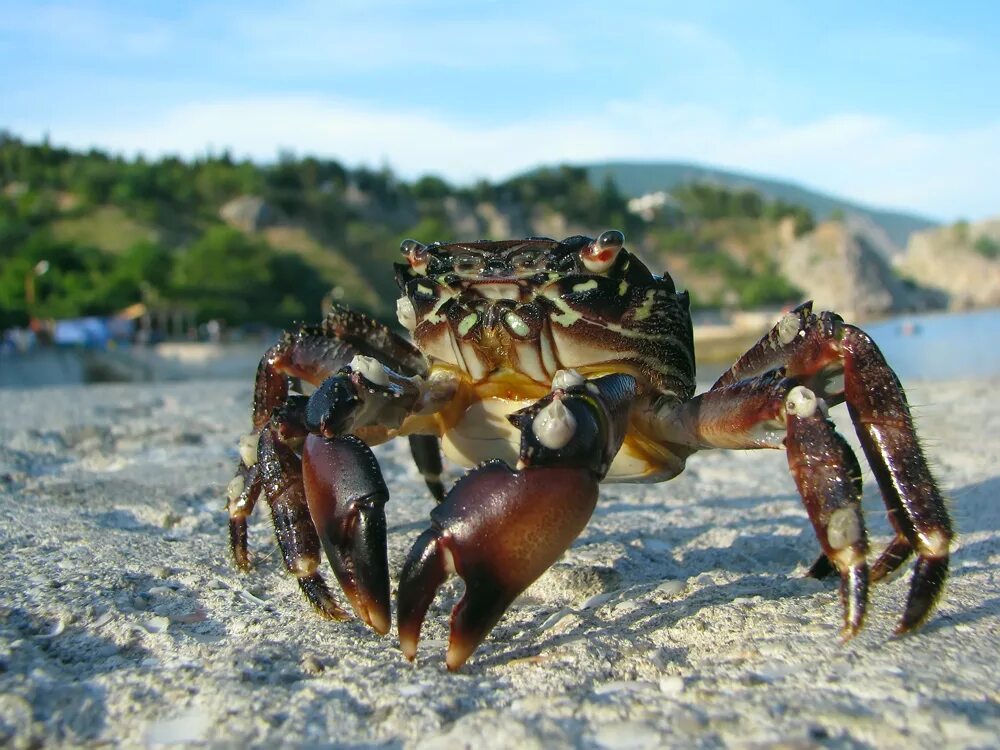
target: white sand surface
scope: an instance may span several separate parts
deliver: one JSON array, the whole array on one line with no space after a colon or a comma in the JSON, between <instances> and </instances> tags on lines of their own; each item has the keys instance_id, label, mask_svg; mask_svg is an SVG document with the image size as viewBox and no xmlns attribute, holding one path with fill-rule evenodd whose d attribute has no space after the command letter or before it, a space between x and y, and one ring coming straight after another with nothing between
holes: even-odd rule
<instances>
[{"instance_id":1,"label":"white sand surface","mask_svg":"<svg viewBox=\"0 0 1000 750\"><path fill-rule=\"evenodd\" d=\"M0 391L0 738L11 747L104 746L533 748L772 747L892 748L993 747L1000 745L1000 379L910 385L919 425L961 533L945 599L923 632L898 640L890 637L907 589L907 576L875 587L867 629L845 646L837 638L841 615L835 584L802 577L818 549L780 452L708 453L693 457L684 476L663 485L607 485L591 523L563 559L519 600L460 673L447 674L443 661L448 615L460 587L450 584L432 607L416 664L405 662L394 636L381 638L358 623L326 623L310 611L293 580L284 574L266 513L256 514L250 536L258 568L242 575L230 563L222 496L236 459L236 437L248 428L250 382L235 381ZM396 574L410 545L425 526L432 503L401 441L378 450L391 491L389 557ZM885 542L889 530L869 471L865 504L876 545ZM850 432L842 406L834 412L842 430Z\"/></svg>"}]
</instances>

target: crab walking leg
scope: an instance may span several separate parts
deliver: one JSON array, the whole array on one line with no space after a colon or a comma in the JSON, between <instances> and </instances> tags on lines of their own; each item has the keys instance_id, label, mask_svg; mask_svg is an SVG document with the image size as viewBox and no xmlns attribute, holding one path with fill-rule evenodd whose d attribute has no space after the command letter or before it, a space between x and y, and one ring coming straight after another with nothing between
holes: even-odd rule
<instances>
[{"instance_id":1,"label":"crab walking leg","mask_svg":"<svg viewBox=\"0 0 1000 750\"><path fill-rule=\"evenodd\" d=\"M895 569L915 550L917 557L906 607L895 632L902 634L920 625L929 615L942 591L948 574L950 546L953 534L947 509L918 442L904 392L894 372L889 368L877 347L865 333L851 326L845 326L843 340L846 401L861 444L881 490L896 536L874 564L873 578L877 580Z\"/></svg>"},{"instance_id":2,"label":"crab walking leg","mask_svg":"<svg viewBox=\"0 0 1000 750\"><path fill-rule=\"evenodd\" d=\"M658 434L669 443L690 448L786 448L790 469L820 544L828 560L840 573L845 637L853 636L862 625L866 608L869 576L866 558L868 547L861 507L861 473L856 457L825 415L826 406L813 392L776 371L712 390L659 415Z\"/></svg>"},{"instance_id":3,"label":"crab walking leg","mask_svg":"<svg viewBox=\"0 0 1000 750\"><path fill-rule=\"evenodd\" d=\"M253 512L261 490L261 481L256 461L256 446L253 446L253 464L248 466L241 460L236 473L227 488L227 509L229 516L229 528L230 548L237 567L244 571L249 571L252 567L249 556L248 539L248 517Z\"/></svg>"},{"instance_id":4,"label":"crab walking leg","mask_svg":"<svg viewBox=\"0 0 1000 750\"><path fill-rule=\"evenodd\" d=\"M261 435L259 430L241 437L239 446L240 458L236 474L227 487L227 508L229 515L230 547L237 566L244 571L249 571L251 567L247 539L247 530L248 517L253 511L261 493L263 480L261 465L258 460ZM306 401L303 396L292 397L283 405L274 408L270 422L278 439L284 442L302 437L305 433L302 423Z\"/></svg>"},{"instance_id":5,"label":"crab walking leg","mask_svg":"<svg viewBox=\"0 0 1000 750\"><path fill-rule=\"evenodd\" d=\"M239 438L240 461L236 468L236 473L226 489L227 509L229 513L229 545L237 567L244 571L251 570L250 551L247 545L247 520L259 500L263 482L260 464L258 460L262 431L257 430ZM305 434L303 422L307 400L304 396L290 396L286 402L272 409L271 419L265 425L274 431L272 438L285 442L301 439Z\"/></svg>"},{"instance_id":6,"label":"crab walking leg","mask_svg":"<svg viewBox=\"0 0 1000 750\"><path fill-rule=\"evenodd\" d=\"M258 450L258 465L264 496L270 507L279 547L286 567L297 578L300 588L313 606L323 615L331 619L342 620L349 619L347 612L340 608L317 570L320 562L320 545L303 490L301 462L297 455L279 439L275 429L270 424L261 432Z\"/></svg>"},{"instance_id":7,"label":"crab walking leg","mask_svg":"<svg viewBox=\"0 0 1000 750\"><path fill-rule=\"evenodd\" d=\"M579 377L566 388L556 387L553 393L508 418L521 430L520 460L515 470L499 460L482 465L460 480L431 514L432 524L418 539L409 554L400 577L398 604L399 637L404 656L414 659L422 623L438 588L451 573L465 580L465 594L453 610L446 661L449 670L457 670L477 648L517 596L555 562L584 528L595 507L600 482L620 445L637 385L630 375L615 375L588 382Z\"/></svg>"},{"instance_id":8,"label":"crab walking leg","mask_svg":"<svg viewBox=\"0 0 1000 750\"><path fill-rule=\"evenodd\" d=\"M316 435L307 435L302 452L302 477L308 509L315 529L341 586L359 617L380 634L386 634L390 627L389 579L386 545L386 523L384 507L389 495L378 464L369 447L355 436L326 438Z\"/></svg>"},{"instance_id":9,"label":"crab walking leg","mask_svg":"<svg viewBox=\"0 0 1000 750\"><path fill-rule=\"evenodd\" d=\"M417 434L412 434L408 438L413 459L435 501L439 503L443 501L445 493L442 477L443 468L439 438L435 435Z\"/></svg>"},{"instance_id":10,"label":"crab walking leg","mask_svg":"<svg viewBox=\"0 0 1000 750\"><path fill-rule=\"evenodd\" d=\"M342 307L335 307L319 325L304 325L293 331L285 333L279 342L266 352L258 367L254 391L253 421L256 428L260 429L270 417L272 409L284 402L288 394L291 378L300 379L316 386L344 367L357 355L376 359L390 368L407 376L423 374L426 370L426 361L417 349L385 326L362 314Z\"/></svg>"},{"instance_id":11,"label":"crab walking leg","mask_svg":"<svg viewBox=\"0 0 1000 750\"><path fill-rule=\"evenodd\" d=\"M900 634L919 626L930 614L943 589L948 572L950 548L954 533L946 506L919 444L904 390L875 343L864 331L845 323L833 313L813 314L810 302L790 312L717 381L713 389L728 387L738 380L771 367L785 367L787 374L806 385L832 405L846 400L858 437L879 487L895 536L872 566L871 577L875 582L894 571L916 551L917 555L907 605L896 631ZM821 578L831 567L819 559L809 573Z\"/></svg>"},{"instance_id":12,"label":"crab walking leg","mask_svg":"<svg viewBox=\"0 0 1000 750\"><path fill-rule=\"evenodd\" d=\"M789 393L785 403L787 432L785 442L789 467L826 558L836 567L841 576L840 594L844 612L843 637L852 638L862 626L866 608L869 580L867 560L868 544L861 507L861 471L855 455L824 414L825 406L812 392L801 386L795 386Z\"/></svg>"},{"instance_id":13,"label":"crab walking leg","mask_svg":"<svg viewBox=\"0 0 1000 750\"><path fill-rule=\"evenodd\" d=\"M240 439L240 460L234 477L227 489L227 508L230 518L230 543L235 562L243 570L249 570L251 565L247 541L247 520L254 508L261 489L259 471L255 468L259 436L275 410L288 402L292 381L304 381L317 386L348 365L357 354L378 356L380 360L408 377L426 372L426 361L417 349L383 325L362 314L336 306L319 325L304 325L287 333L262 356L256 373L252 413L253 431Z\"/></svg>"}]
</instances>

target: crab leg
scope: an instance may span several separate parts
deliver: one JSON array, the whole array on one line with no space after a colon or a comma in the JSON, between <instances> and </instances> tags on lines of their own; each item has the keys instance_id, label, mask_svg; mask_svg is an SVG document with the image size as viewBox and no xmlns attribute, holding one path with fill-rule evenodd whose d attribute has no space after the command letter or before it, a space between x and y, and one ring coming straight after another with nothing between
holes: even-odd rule
<instances>
[{"instance_id":1,"label":"crab leg","mask_svg":"<svg viewBox=\"0 0 1000 750\"><path fill-rule=\"evenodd\" d=\"M872 577L877 580L896 569L915 549L917 557L906 607L896 630L899 635L919 626L928 616L943 588L948 573L950 544L953 536L950 518L917 439L905 395L894 373L886 364L878 348L864 332L845 325L844 350L846 396L849 410L862 446L881 490L896 536L875 562Z\"/></svg>"},{"instance_id":2,"label":"crab leg","mask_svg":"<svg viewBox=\"0 0 1000 750\"><path fill-rule=\"evenodd\" d=\"M357 314L335 310L321 326L304 327L287 335L262 358L255 387L254 432L241 438L239 466L227 492L231 545L237 565L246 571L250 566L247 544L247 519L261 493L270 505L285 566L298 577L300 586L313 605L327 616L342 620L348 616L335 602L317 570L319 546L324 549L343 590L358 616L379 633L387 633L390 626L389 585L384 507L389 497L377 462L365 441L382 442L415 411L433 412L454 395L449 378L432 378L428 385L416 371L424 366L422 355L379 324ZM437 444L434 436L413 445L425 474L432 470ZM319 385L310 397L288 392L297 379ZM363 352L377 351L406 374L402 374Z\"/></svg>"},{"instance_id":3,"label":"crab leg","mask_svg":"<svg viewBox=\"0 0 1000 750\"><path fill-rule=\"evenodd\" d=\"M786 448L789 467L828 563L840 573L845 637L853 637L863 624L870 576L866 559L868 545L861 508L861 473L856 457L826 416L826 404L810 390L783 376L780 370L732 384L718 387L661 415L658 430L661 437L669 443L690 448Z\"/></svg>"},{"instance_id":4,"label":"crab leg","mask_svg":"<svg viewBox=\"0 0 1000 750\"><path fill-rule=\"evenodd\" d=\"M836 567L840 574L840 595L844 613L843 637L852 638L862 626L866 609L869 579L867 559L868 544L861 507L861 471L854 453L825 417L825 404L806 388L798 385L790 390L785 403L787 431L785 442L789 467L826 558Z\"/></svg>"},{"instance_id":5,"label":"crab leg","mask_svg":"<svg viewBox=\"0 0 1000 750\"><path fill-rule=\"evenodd\" d=\"M465 594L453 610L446 662L449 670L457 670L476 649L517 596L553 564L581 532L595 508L599 483L619 448L637 384L630 375L611 375L589 383L579 376L558 379L553 393L509 418L521 431L520 459L516 470L498 460L482 465L460 480L431 514L432 524L418 539L409 554L400 577L398 605L399 636L403 653L409 660L415 657L422 623L438 588L450 574L458 574L465 581Z\"/></svg>"},{"instance_id":6,"label":"crab leg","mask_svg":"<svg viewBox=\"0 0 1000 750\"><path fill-rule=\"evenodd\" d=\"M808 302L788 314L717 381L712 390L727 387L743 378L774 367L784 367L788 375L803 383L832 405L845 400L861 444L880 489L895 536L872 566L871 579L877 582L903 564L915 550L917 556L906 607L896 630L901 634L919 626L931 612L947 578L950 548L953 532L947 509L919 444L903 388L873 341L864 331L847 324L831 312L814 315ZM829 571L830 566L818 559L810 574L820 576Z\"/></svg>"},{"instance_id":7,"label":"crab leg","mask_svg":"<svg viewBox=\"0 0 1000 750\"><path fill-rule=\"evenodd\" d=\"M261 491L261 476L255 466L257 458L257 444L274 411L288 401L291 386L298 380L318 386L350 363L354 355L376 356L390 367L407 376L419 375L426 370L426 363L418 350L386 327L362 314L336 306L320 325L305 325L283 335L281 339L264 354L257 369L252 412L253 431L240 439L240 460L234 477L227 489L231 549L237 566L248 571L251 566L247 540L247 518L252 512Z\"/></svg>"},{"instance_id":8,"label":"crab leg","mask_svg":"<svg viewBox=\"0 0 1000 750\"><path fill-rule=\"evenodd\" d=\"M436 435L412 434L408 439L414 461L422 475L428 488L435 500L439 503L444 500L445 492L442 477L443 469L439 439Z\"/></svg>"},{"instance_id":9,"label":"crab leg","mask_svg":"<svg viewBox=\"0 0 1000 750\"><path fill-rule=\"evenodd\" d=\"M300 588L314 607L326 617L338 620L348 619L348 614L338 606L317 569L320 561L319 539L312 521L302 486L301 462L296 454L279 439L274 428L268 425L261 433L258 449L258 467L265 498L270 506L278 542L286 569L296 576Z\"/></svg>"}]
</instances>

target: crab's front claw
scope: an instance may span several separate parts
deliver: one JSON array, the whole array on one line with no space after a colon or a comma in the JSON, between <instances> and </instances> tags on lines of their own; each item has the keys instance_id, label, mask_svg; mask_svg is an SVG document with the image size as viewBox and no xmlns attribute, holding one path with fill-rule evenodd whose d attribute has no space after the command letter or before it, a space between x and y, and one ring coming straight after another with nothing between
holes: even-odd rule
<instances>
[{"instance_id":1,"label":"crab's front claw","mask_svg":"<svg viewBox=\"0 0 1000 750\"><path fill-rule=\"evenodd\" d=\"M465 583L465 593L452 612L450 636L446 659L449 670L457 670L477 648L515 598L557 560L584 528L595 507L598 489L598 476L588 467L530 467L515 471L499 460L481 466L461 480L431 513L433 525L418 538L401 572L398 600L398 626L402 651L410 661L415 657L421 626L437 590L451 572L457 574Z\"/></svg>"},{"instance_id":2,"label":"crab's front claw","mask_svg":"<svg viewBox=\"0 0 1000 750\"><path fill-rule=\"evenodd\" d=\"M327 556L342 588L358 616L380 634L387 634L391 623L384 506L388 499L388 492L374 455L364 442L353 436L327 438L311 434L305 438L302 454L303 483L310 514Z\"/></svg>"}]
</instances>

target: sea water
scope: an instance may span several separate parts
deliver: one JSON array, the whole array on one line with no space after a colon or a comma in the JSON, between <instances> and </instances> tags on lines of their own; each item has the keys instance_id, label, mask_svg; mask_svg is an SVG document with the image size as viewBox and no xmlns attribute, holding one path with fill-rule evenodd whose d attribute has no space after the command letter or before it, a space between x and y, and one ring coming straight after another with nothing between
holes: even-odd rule
<instances>
[{"instance_id":1,"label":"sea water","mask_svg":"<svg viewBox=\"0 0 1000 750\"><path fill-rule=\"evenodd\" d=\"M1000 308L964 313L945 313L903 316L861 326L877 343L890 365L904 382L911 380L936 380L969 377L982 377L1000 374Z\"/></svg>"}]
</instances>

